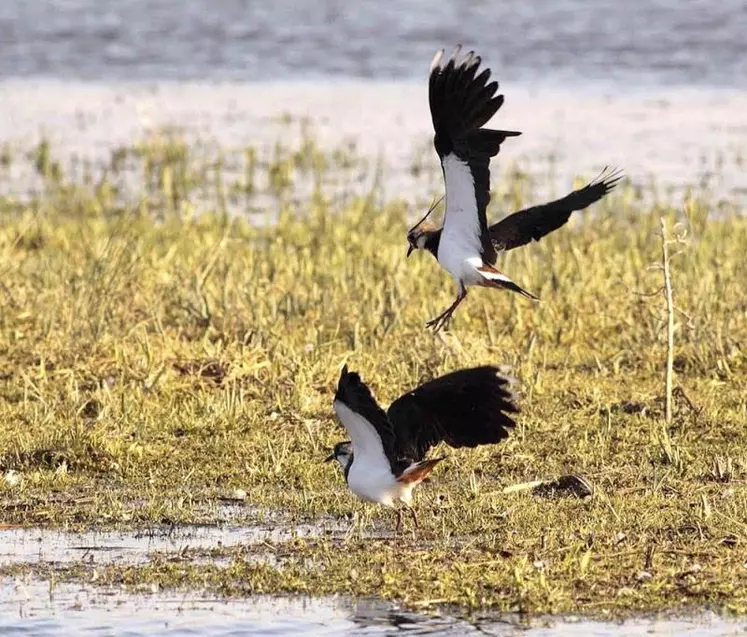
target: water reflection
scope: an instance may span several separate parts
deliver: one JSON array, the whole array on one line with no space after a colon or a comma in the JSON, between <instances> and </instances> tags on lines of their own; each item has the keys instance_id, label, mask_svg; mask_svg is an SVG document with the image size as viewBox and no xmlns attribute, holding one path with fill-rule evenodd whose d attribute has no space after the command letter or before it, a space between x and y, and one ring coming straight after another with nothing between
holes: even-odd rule
<instances>
[{"instance_id":1,"label":"water reflection","mask_svg":"<svg viewBox=\"0 0 747 637\"><path fill-rule=\"evenodd\" d=\"M52 584L39 580L0 578L0 633L5 636L36 635L42 637L65 634L148 635L213 635L217 636L304 635L479 635L546 637L648 635L689 635L699 637L745 634L744 626L707 613L689 619L640 619L622 623L565 619L537 619L526 625L516 616L500 617L488 615L468 621L447 615L430 615L406 612L392 604L378 600L353 600L342 597L313 598L256 596L238 600L219 600L196 593L152 592L136 593L84 584Z\"/></svg>"}]
</instances>

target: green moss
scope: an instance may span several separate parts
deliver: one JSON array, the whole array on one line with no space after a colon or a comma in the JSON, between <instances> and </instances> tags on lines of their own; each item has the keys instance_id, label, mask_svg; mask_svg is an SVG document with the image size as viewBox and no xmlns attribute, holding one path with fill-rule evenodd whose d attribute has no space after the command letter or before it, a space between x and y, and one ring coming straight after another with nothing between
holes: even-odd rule
<instances>
[{"instance_id":1,"label":"green moss","mask_svg":"<svg viewBox=\"0 0 747 637\"><path fill-rule=\"evenodd\" d=\"M417 213L400 202L376 203L380 194L332 196L333 171L360 167L351 150L325 156L307 136L300 150L275 148L268 159L253 149L241 149L236 174L200 155L200 149L167 137L117 152L110 175L95 185L67 181L47 145L32 158L52 180L42 198L27 204L1 199L0 260L0 471L0 511L4 524L122 528L219 520L221 498L240 488L247 493L244 523L261 521L266 512L283 512L283 525L357 512L364 528L390 529L392 513L354 500L334 466L322 462L328 449L344 435L333 419L330 399L343 361L360 371L384 403L435 374L479 363L511 364L523 387L523 411L515 435L498 447L448 452L456 461L441 463L431 482L419 490L420 537L363 541L355 528L348 536L270 544L274 562L256 561L248 548L227 551L230 567L163 558L143 566L98 568L98 580L214 588L228 595L262 592L355 593L400 599L411 605L449 604L540 612L650 610L708 604L741 612L745 607L747 387L747 222L732 206L689 197L683 210L624 186L548 239L505 256L502 269L543 299L537 306L516 295L478 289L459 310L449 334L436 338L422 325L452 300L453 284L428 254L404 259L407 222ZM688 242L672 264L677 315L674 422L663 423L664 320L658 232L660 216L688 228ZM510 485L570 473L584 475L595 491L588 500L541 498L529 491L502 493ZM492 217L526 204L531 182L517 168L508 190L494 195ZM224 213L236 201L280 211L275 224L262 226ZM117 173L133 163L144 179L135 204L118 187ZM87 566L77 565L67 575L91 577Z\"/></svg>"}]
</instances>

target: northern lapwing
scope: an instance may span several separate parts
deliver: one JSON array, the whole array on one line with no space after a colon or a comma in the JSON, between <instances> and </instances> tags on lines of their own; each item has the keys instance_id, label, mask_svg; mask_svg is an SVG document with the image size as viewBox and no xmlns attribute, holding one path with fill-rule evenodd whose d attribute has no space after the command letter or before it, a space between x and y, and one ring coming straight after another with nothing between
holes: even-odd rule
<instances>
[{"instance_id":1,"label":"northern lapwing","mask_svg":"<svg viewBox=\"0 0 747 637\"><path fill-rule=\"evenodd\" d=\"M496 94L498 81L488 82L491 73L488 67L478 73L482 59L472 51L461 57L461 44L445 62L443 49L438 52L431 63L429 85L429 103L435 133L434 145L440 159L445 183L445 210L444 223L442 229L425 229L420 226L435 206L408 232L408 257L416 248L430 251L457 282L457 299L440 315L425 324L437 332L446 324L467 294L468 286L482 286L512 290L536 301L536 296L521 287L495 267L498 254L542 237L565 224L572 211L583 209L609 192L623 176L619 171L604 171L595 181L559 200L517 212L488 228L485 210L490 200L490 161L506 138L521 135L518 131L491 130L482 128L502 106L505 96Z\"/></svg>"},{"instance_id":2,"label":"northern lapwing","mask_svg":"<svg viewBox=\"0 0 747 637\"><path fill-rule=\"evenodd\" d=\"M456 371L427 382L401 396L391 404L386 412L379 406L368 387L356 372L349 372L346 364L342 369L333 403L335 412L351 440L338 443L326 461L338 460L350 490L361 499L382 504L395 510L397 517L396 532L401 528L402 516L396 502L402 502L411 512L416 529L418 525L416 513L410 506L414 489L444 457L425 458L429 449L441 442L457 448L498 443L506 437L515 423L510 414L519 413L518 399L511 389L512 379L493 366L483 366Z\"/></svg>"}]
</instances>

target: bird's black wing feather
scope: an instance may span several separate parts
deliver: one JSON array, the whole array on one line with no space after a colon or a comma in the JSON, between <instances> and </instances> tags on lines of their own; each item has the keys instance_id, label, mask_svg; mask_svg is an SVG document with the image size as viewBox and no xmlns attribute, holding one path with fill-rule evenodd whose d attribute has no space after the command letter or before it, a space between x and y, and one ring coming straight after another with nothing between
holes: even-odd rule
<instances>
[{"instance_id":1,"label":"bird's black wing feather","mask_svg":"<svg viewBox=\"0 0 747 637\"><path fill-rule=\"evenodd\" d=\"M361 379L357 372L349 372L346 364L342 370L334 400L339 401L364 418L372 425L381 439L384 452L395 475L399 475L403 469L403 463L397 454L396 445L396 435L393 426L384 410L378 405L369 388ZM353 436L352 432L348 431L349 435ZM352 450L355 454L355 444Z\"/></svg>"},{"instance_id":2,"label":"bird's black wing feather","mask_svg":"<svg viewBox=\"0 0 747 637\"><path fill-rule=\"evenodd\" d=\"M423 459L429 448L442 441L453 447L474 447L478 445L496 443L505 438L515 423L510 414L519 413L517 399L510 389L512 379L500 373L498 368L491 366L482 366L453 372L425 383L397 399L390 405L387 414L396 434L396 455L417 461Z\"/></svg>"},{"instance_id":3,"label":"bird's black wing feather","mask_svg":"<svg viewBox=\"0 0 747 637\"><path fill-rule=\"evenodd\" d=\"M490 227L490 237L496 251L506 251L527 244L533 240L537 241L548 234L562 227L569 219L572 212L584 209L599 200L612 190L624 176L622 172L615 170L609 171L605 170L595 180L583 187L572 192L564 197L545 204L531 207L512 214Z\"/></svg>"},{"instance_id":4,"label":"bird's black wing feather","mask_svg":"<svg viewBox=\"0 0 747 637\"><path fill-rule=\"evenodd\" d=\"M459 60L462 46L458 46L450 58L444 63L442 50L437 54L431 65L429 84L429 102L435 134L434 145L442 163L447 156L453 154L460 160L467 163L474 179L474 192L479 220L481 249L484 261L494 263L496 255L488 233L486 209L490 199L490 158L498 154L501 144L507 137L520 135L520 132L485 129L480 128L496 113L503 103L504 95L496 95L498 81L488 82L491 70L485 69L477 74L482 59L472 51Z\"/></svg>"}]
</instances>

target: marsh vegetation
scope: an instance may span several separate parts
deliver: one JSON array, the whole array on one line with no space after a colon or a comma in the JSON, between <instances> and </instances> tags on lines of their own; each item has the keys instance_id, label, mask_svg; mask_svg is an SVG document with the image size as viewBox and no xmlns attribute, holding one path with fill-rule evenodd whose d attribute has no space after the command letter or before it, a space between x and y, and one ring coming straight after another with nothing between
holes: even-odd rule
<instances>
[{"instance_id":1,"label":"marsh vegetation","mask_svg":"<svg viewBox=\"0 0 747 637\"><path fill-rule=\"evenodd\" d=\"M0 169L8 180L16 163L32 163L42 186L28 197L0 199L0 522L10 525L92 529L170 528L189 523L296 527L331 523L345 531L154 555L144 564L18 564L1 567L7 573L26 571L44 577L96 579L98 583L210 589L229 596L259 592L376 595L418 608L443 605L537 612L614 612L709 606L741 613L747 608L747 392L747 222L741 202L720 201L697 188L676 204L654 185L626 184L544 241L507 255L501 267L543 299L537 306L511 294L475 291L441 338L424 329L424 322L452 300L453 284L427 254L406 259L405 230L427 202L383 198L372 167L348 149L323 153L308 136L298 147L208 154L171 133L162 133L119 151L104 169L63 165L45 143L24 156L6 149ZM359 370L384 404L428 378L471 364L509 364L522 385L523 407L514 436L495 448L453 451L415 498L422 532L391 539L392 513L357 502L325 455L342 436L330 406L341 364ZM536 179L511 165L500 173L489 211L491 218L535 202ZM667 316L662 272L661 219L670 240L673 323L671 420L666 417ZM570 474L582 477L594 490L585 498L515 486ZM372 184L365 192L346 190L345 183Z\"/></svg>"}]
</instances>

